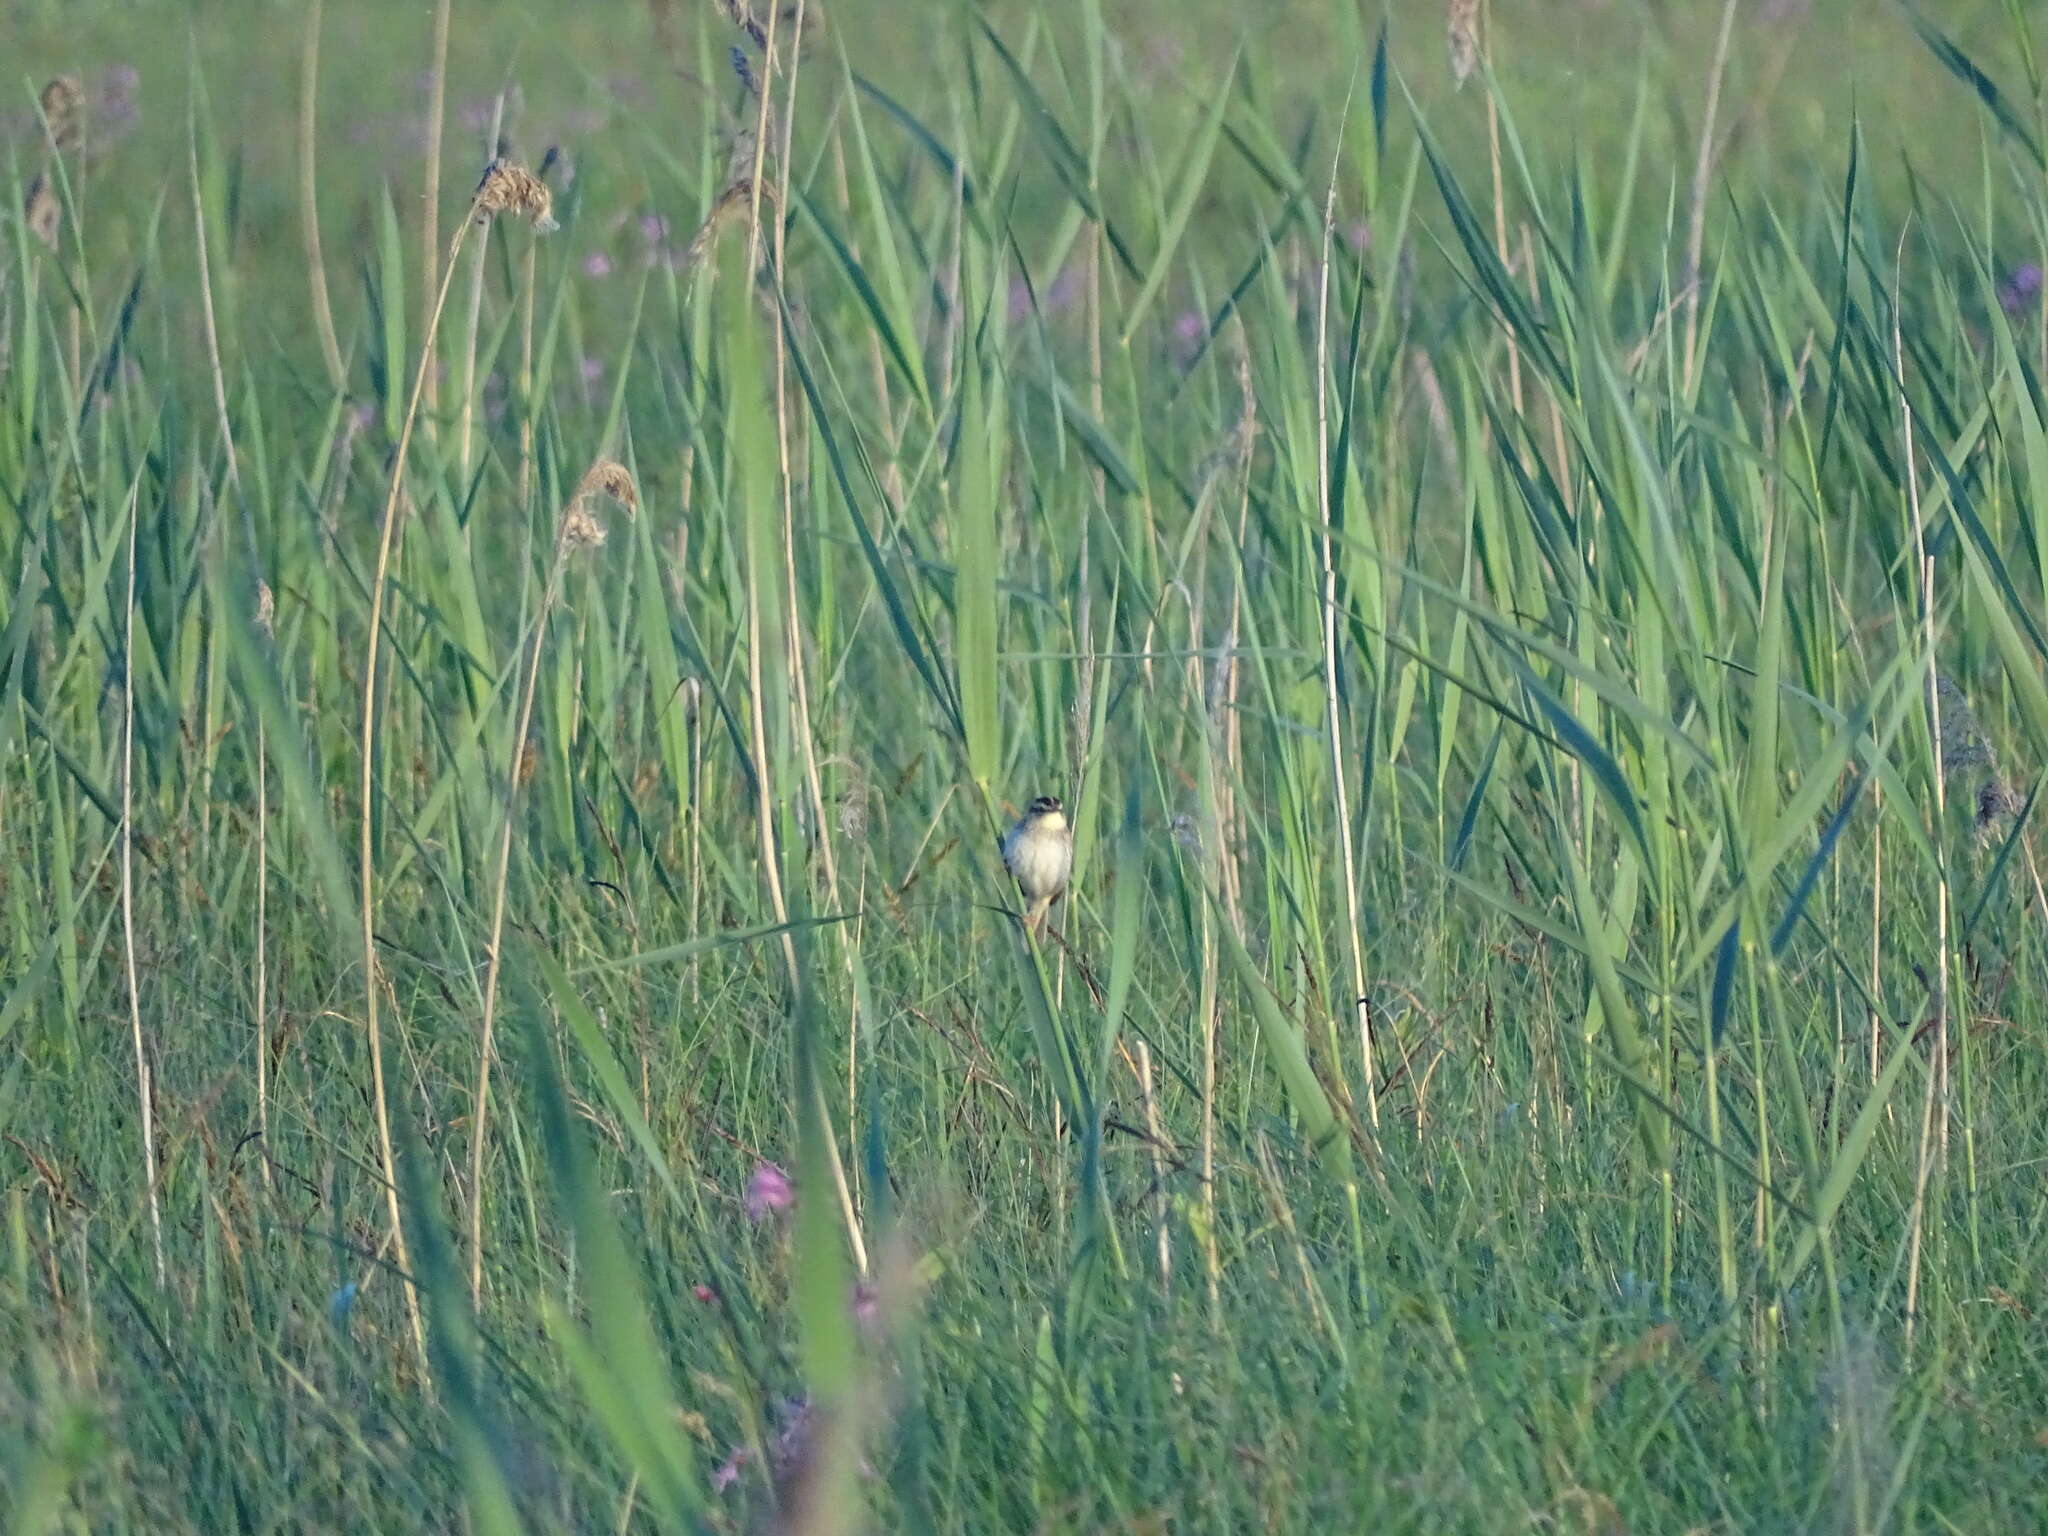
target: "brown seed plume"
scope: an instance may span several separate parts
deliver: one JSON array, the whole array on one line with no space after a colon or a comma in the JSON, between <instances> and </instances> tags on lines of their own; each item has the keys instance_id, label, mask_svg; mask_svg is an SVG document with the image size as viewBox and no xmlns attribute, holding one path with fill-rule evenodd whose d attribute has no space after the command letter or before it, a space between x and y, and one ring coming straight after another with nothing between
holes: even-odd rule
<instances>
[{"instance_id":1,"label":"brown seed plume","mask_svg":"<svg viewBox=\"0 0 2048 1536\"><path fill-rule=\"evenodd\" d=\"M1477 68L1480 60L1480 0L1448 0L1446 17L1449 63L1454 85L1461 88Z\"/></svg>"},{"instance_id":2,"label":"brown seed plume","mask_svg":"<svg viewBox=\"0 0 2048 1536\"><path fill-rule=\"evenodd\" d=\"M752 182L743 178L731 183L722 191L686 249L684 261L685 268L693 268L703 259L721 228L733 214L745 208L750 198Z\"/></svg>"},{"instance_id":3,"label":"brown seed plume","mask_svg":"<svg viewBox=\"0 0 2048 1536\"><path fill-rule=\"evenodd\" d=\"M51 185L47 175L39 173L30 182L24 196L24 216L30 232L48 249L56 251L62 224L62 206Z\"/></svg>"},{"instance_id":4,"label":"brown seed plume","mask_svg":"<svg viewBox=\"0 0 2048 1536\"><path fill-rule=\"evenodd\" d=\"M563 519L560 534L561 544L566 553L600 546L605 542L606 534L604 527L581 503L571 505Z\"/></svg>"},{"instance_id":5,"label":"brown seed plume","mask_svg":"<svg viewBox=\"0 0 2048 1536\"><path fill-rule=\"evenodd\" d=\"M592 464L578 485L574 500L580 503L599 495L607 497L625 508L629 516L636 512L639 504L637 486L629 470L617 461L600 458Z\"/></svg>"},{"instance_id":6,"label":"brown seed plume","mask_svg":"<svg viewBox=\"0 0 2048 1536\"><path fill-rule=\"evenodd\" d=\"M77 77L67 75L54 78L41 91L39 101L51 140L59 151L69 151L79 143L83 135L85 98L83 88Z\"/></svg>"},{"instance_id":7,"label":"brown seed plume","mask_svg":"<svg viewBox=\"0 0 2048 1536\"><path fill-rule=\"evenodd\" d=\"M1978 790L1972 824L1974 834L1982 842L2002 833L2005 826L2025 808L2025 799L2009 785L1996 777L1985 780Z\"/></svg>"},{"instance_id":8,"label":"brown seed plume","mask_svg":"<svg viewBox=\"0 0 2048 1536\"><path fill-rule=\"evenodd\" d=\"M476 213L480 222L504 212L529 219L538 232L546 233L559 228L552 215L552 195L545 183L524 167L503 158L492 161L485 171L475 194Z\"/></svg>"},{"instance_id":9,"label":"brown seed plume","mask_svg":"<svg viewBox=\"0 0 2048 1536\"><path fill-rule=\"evenodd\" d=\"M593 504L601 499L608 500L624 509L630 519L638 509L639 501L637 486L627 468L613 459L598 459L585 473L563 514L558 533L559 545L563 556L602 545L606 537L605 529L594 513Z\"/></svg>"}]
</instances>

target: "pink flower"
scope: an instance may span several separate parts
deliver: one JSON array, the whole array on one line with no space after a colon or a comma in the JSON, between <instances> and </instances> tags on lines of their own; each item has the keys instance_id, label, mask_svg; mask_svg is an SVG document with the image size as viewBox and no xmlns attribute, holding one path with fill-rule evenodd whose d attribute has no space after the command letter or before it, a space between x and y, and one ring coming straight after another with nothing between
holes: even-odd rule
<instances>
[{"instance_id":1,"label":"pink flower","mask_svg":"<svg viewBox=\"0 0 2048 1536\"><path fill-rule=\"evenodd\" d=\"M880 1299L876 1288L868 1282L860 1281L855 1284L851 1300L851 1313L858 1327L865 1331L873 1329L880 1319Z\"/></svg>"},{"instance_id":2,"label":"pink flower","mask_svg":"<svg viewBox=\"0 0 2048 1536\"><path fill-rule=\"evenodd\" d=\"M751 1459L751 1449L742 1445L733 1451L729 1457L712 1473L710 1481L713 1492L724 1493L736 1483L742 1469Z\"/></svg>"},{"instance_id":3,"label":"pink flower","mask_svg":"<svg viewBox=\"0 0 2048 1536\"><path fill-rule=\"evenodd\" d=\"M609 255L601 251L594 251L586 256L582 264L582 271L585 276L592 278L603 278L611 274L613 266Z\"/></svg>"},{"instance_id":4,"label":"pink flower","mask_svg":"<svg viewBox=\"0 0 2048 1536\"><path fill-rule=\"evenodd\" d=\"M794 1205L795 1191L789 1176L777 1165L771 1162L764 1162L756 1166L747 1184L744 1196L745 1209L749 1220L756 1223L766 1220L770 1215L790 1209Z\"/></svg>"}]
</instances>

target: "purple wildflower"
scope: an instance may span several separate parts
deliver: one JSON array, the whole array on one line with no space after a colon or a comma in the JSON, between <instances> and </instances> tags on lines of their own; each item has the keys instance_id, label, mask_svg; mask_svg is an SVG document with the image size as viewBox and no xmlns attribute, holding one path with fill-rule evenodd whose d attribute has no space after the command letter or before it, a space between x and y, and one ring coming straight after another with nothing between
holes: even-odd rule
<instances>
[{"instance_id":1,"label":"purple wildflower","mask_svg":"<svg viewBox=\"0 0 2048 1536\"><path fill-rule=\"evenodd\" d=\"M1997 290L1998 300L2009 315L2017 316L2031 310L2039 299L2043 290L2044 276L2039 264L2029 261L2015 268Z\"/></svg>"},{"instance_id":2,"label":"purple wildflower","mask_svg":"<svg viewBox=\"0 0 2048 1536\"><path fill-rule=\"evenodd\" d=\"M93 110L95 131L115 139L124 136L139 121L140 111L137 98L141 79L138 69L128 63L109 66L100 76Z\"/></svg>"},{"instance_id":3,"label":"purple wildflower","mask_svg":"<svg viewBox=\"0 0 2048 1536\"><path fill-rule=\"evenodd\" d=\"M876 1287L867 1281L860 1281L855 1284L851 1302L851 1310L854 1321L863 1330L872 1329L880 1319L880 1298Z\"/></svg>"},{"instance_id":4,"label":"purple wildflower","mask_svg":"<svg viewBox=\"0 0 2048 1536\"><path fill-rule=\"evenodd\" d=\"M795 1200L795 1190L787 1174L776 1163L764 1162L756 1166L747 1184L744 1196L745 1211L749 1220L758 1223L777 1213L791 1209Z\"/></svg>"},{"instance_id":5,"label":"purple wildflower","mask_svg":"<svg viewBox=\"0 0 2048 1536\"><path fill-rule=\"evenodd\" d=\"M752 1458L751 1448L743 1445L735 1449L728 1457L711 1475L710 1483L713 1492L724 1493L738 1481L741 1471Z\"/></svg>"}]
</instances>

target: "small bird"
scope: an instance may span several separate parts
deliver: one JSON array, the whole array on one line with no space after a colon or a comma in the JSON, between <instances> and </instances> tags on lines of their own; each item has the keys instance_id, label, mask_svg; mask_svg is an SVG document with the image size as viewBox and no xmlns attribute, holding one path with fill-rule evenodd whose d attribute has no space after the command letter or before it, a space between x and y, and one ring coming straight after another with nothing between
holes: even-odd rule
<instances>
[{"instance_id":1,"label":"small bird","mask_svg":"<svg viewBox=\"0 0 2048 1536\"><path fill-rule=\"evenodd\" d=\"M1049 906L1066 892L1072 868L1073 852L1072 833L1057 797L1043 795L1033 800L1002 841L1001 851L1004 862L1026 901L1025 928L1030 932L1043 925Z\"/></svg>"}]
</instances>

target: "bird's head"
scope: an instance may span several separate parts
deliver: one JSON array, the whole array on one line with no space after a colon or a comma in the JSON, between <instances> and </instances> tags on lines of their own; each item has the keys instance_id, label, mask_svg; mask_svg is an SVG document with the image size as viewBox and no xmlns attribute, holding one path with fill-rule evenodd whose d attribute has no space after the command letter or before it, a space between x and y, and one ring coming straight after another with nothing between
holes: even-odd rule
<instances>
[{"instance_id":1,"label":"bird's head","mask_svg":"<svg viewBox=\"0 0 2048 1536\"><path fill-rule=\"evenodd\" d=\"M1033 819L1050 816L1061 817L1063 810L1062 802L1057 796L1043 795L1032 800L1027 809L1027 815Z\"/></svg>"}]
</instances>

